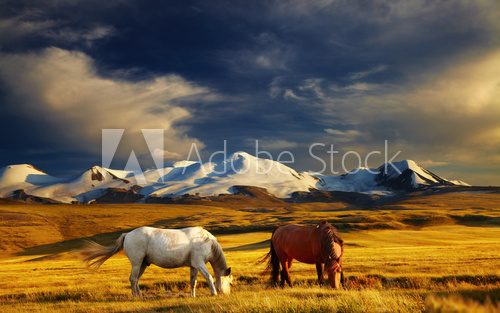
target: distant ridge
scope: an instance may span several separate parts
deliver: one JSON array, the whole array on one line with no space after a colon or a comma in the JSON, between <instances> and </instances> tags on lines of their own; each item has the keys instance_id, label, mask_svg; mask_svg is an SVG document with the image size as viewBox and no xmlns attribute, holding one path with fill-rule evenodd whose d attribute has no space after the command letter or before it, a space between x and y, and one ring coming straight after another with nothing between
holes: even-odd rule
<instances>
[{"instance_id":1,"label":"distant ridge","mask_svg":"<svg viewBox=\"0 0 500 313\"><path fill-rule=\"evenodd\" d=\"M318 175L306 172L299 172L281 163L271 160L258 158L245 152L235 152L219 162L203 163L188 161L178 161L162 169L146 171L142 180L136 179L133 172L120 170L107 169L96 165L70 179L61 179L53 177L29 164L10 165L0 169L0 198L21 199L29 199L34 202L88 203L93 202L132 202L141 201L148 202L149 197L157 202L164 197L170 198L185 195L192 195L198 197L215 196L221 194L238 194L253 197L265 197L288 198L295 192L307 192L317 190L362 193L384 196L399 192L407 192L432 187L469 186L461 180L447 180L422 167L412 160L405 160L383 165L374 169L361 168L339 176ZM250 190L243 186L256 187Z\"/></svg>"}]
</instances>

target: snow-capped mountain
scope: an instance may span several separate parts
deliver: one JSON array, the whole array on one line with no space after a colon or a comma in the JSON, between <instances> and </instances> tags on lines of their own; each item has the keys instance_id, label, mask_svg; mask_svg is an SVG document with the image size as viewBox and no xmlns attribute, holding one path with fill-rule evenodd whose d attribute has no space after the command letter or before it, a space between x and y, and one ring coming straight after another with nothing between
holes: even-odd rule
<instances>
[{"instance_id":1,"label":"snow-capped mountain","mask_svg":"<svg viewBox=\"0 0 500 313\"><path fill-rule=\"evenodd\" d=\"M130 188L132 186L129 180L123 179L113 174L107 169L97 166L93 166L76 177L72 179L58 182L54 184L48 184L41 185L31 191L26 190L27 193L35 196L53 199L63 202L71 202L76 200L81 203L85 203L101 196L106 189L114 187Z\"/></svg>"},{"instance_id":2,"label":"snow-capped mountain","mask_svg":"<svg viewBox=\"0 0 500 313\"><path fill-rule=\"evenodd\" d=\"M61 179L53 177L37 169L33 166L28 164L21 164L7 166L1 170L0 179L0 197L8 197L14 190L24 190L27 194L42 198L46 198L68 203L76 201L85 203L100 196L108 187L123 187L131 183L127 180L119 178L106 169L98 166L93 166L76 177L71 179Z\"/></svg>"},{"instance_id":3,"label":"snow-capped mountain","mask_svg":"<svg viewBox=\"0 0 500 313\"><path fill-rule=\"evenodd\" d=\"M231 187L237 185L246 185L266 188L270 193L280 197L285 197L295 191L307 191L311 188L315 188L317 179L306 173L299 173L293 169L273 160L261 159L244 152L236 152L223 161L216 163L193 163L183 167L177 167L170 171L163 178L165 185L158 188L150 193L151 195L160 196L190 193L188 194L214 195L230 192Z\"/></svg>"},{"instance_id":4,"label":"snow-capped mountain","mask_svg":"<svg viewBox=\"0 0 500 313\"><path fill-rule=\"evenodd\" d=\"M378 168L379 173L376 178L377 182L382 185L395 189L411 190L421 186L440 185L454 185L454 183L435 174L420 166L415 162L411 160L405 160L403 161L397 162L390 164L385 164Z\"/></svg>"},{"instance_id":5,"label":"snow-capped mountain","mask_svg":"<svg viewBox=\"0 0 500 313\"><path fill-rule=\"evenodd\" d=\"M325 190L333 190L349 192L360 192L381 193L385 193L389 190L384 186L378 184L376 180L376 169L359 168L348 172L348 173L336 176L319 175L317 176L320 180L318 184L320 189Z\"/></svg>"},{"instance_id":6,"label":"snow-capped mountain","mask_svg":"<svg viewBox=\"0 0 500 313\"><path fill-rule=\"evenodd\" d=\"M386 163L377 168L367 169L369 168L359 168L345 174L338 176L320 176L320 189L356 192L361 192L378 193L382 194L396 190L401 191L408 191L429 186L452 186L454 185L467 186L471 185L459 180L448 180L437 175L422 167L412 160L404 160L398 162Z\"/></svg>"},{"instance_id":7,"label":"snow-capped mountain","mask_svg":"<svg viewBox=\"0 0 500 313\"><path fill-rule=\"evenodd\" d=\"M326 176L304 172L300 173L289 167L276 161L258 158L244 152L237 152L218 162L204 163L189 161L178 161L164 168L145 171L142 176L136 176L133 171L116 170L93 166L73 179L57 179L27 164L11 165L0 170L0 197L11 197L13 193L21 191L27 195L69 203L73 202L86 203L99 198L111 190L122 190L137 193L142 197L156 197L175 196L187 194L205 196L233 193L233 186L251 186L265 188L269 193L281 198L285 198L295 191L309 191L313 189L386 194L394 191L411 190L429 186L468 185L464 182L447 180L423 168L413 161L407 160L383 165L374 169L361 168L339 176Z\"/></svg>"},{"instance_id":8,"label":"snow-capped mountain","mask_svg":"<svg viewBox=\"0 0 500 313\"><path fill-rule=\"evenodd\" d=\"M13 190L31 188L34 186L44 185L58 182L60 180L54 177L53 177L29 164L18 164L14 165L10 165L0 169L0 196L4 196L12 192Z\"/></svg>"}]
</instances>

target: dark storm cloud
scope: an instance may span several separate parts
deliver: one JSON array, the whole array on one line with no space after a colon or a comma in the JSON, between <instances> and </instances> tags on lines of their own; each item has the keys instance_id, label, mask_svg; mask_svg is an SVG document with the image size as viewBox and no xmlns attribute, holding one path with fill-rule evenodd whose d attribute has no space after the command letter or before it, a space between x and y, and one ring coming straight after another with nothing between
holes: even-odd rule
<instances>
[{"instance_id":1,"label":"dark storm cloud","mask_svg":"<svg viewBox=\"0 0 500 313\"><path fill-rule=\"evenodd\" d=\"M285 147L303 152L309 143L320 140L330 141L363 151L387 138L407 153L404 157L472 165L471 157L465 158L462 153L476 142L471 139L465 144L459 139L471 133L483 136L495 147L498 125L485 111L495 112L499 104L493 100L497 89L482 91L479 85L461 98L482 92L484 103L471 112L460 114L470 103L456 100L455 87L441 84L442 95L431 92L429 86L449 79L459 86L477 85L469 79L452 79L458 74L452 69L462 67L477 73L476 63L496 64L496 52L499 42L499 8L495 1L468 2L458 1L317 1L45 1L1 1L0 42L2 54L11 56L29 53L42 57L52 45L64 51L78 51L92 63L93 79L110 80L131 86L129 90L156 78L177 75L185 87L203 88L212 94L209 102L195 92L176 97L148 100L164 102L188 114L172 123L172 131L180 138L196 139L204 144L206 153L221 148L223 139L229 139L231 150L247 149L251 139L263 139L266 146ZM20 115L10 108L0 118L2 132L17 134L6 140L10 153L2 156L2 163L13 163L23 156L27 161L26 149L48 149L62 153L58 138L63 138L58 131L57 119L43 118L40 124L31 114ZM14 102L21 111L24 101L13 94L8 81L15 75L4 70L1 96L4 101ZM478 75L473 80L485 85L495 81L494 72L484 79ZM160 107L151 103L146 109L155 112ZM64 144L70 154L76 144ZM475 155L490 154L494 147ZM304 160L298 167L309 166ZM34 126L37 132L27 131Z\"/></svg>"}]
</instances>

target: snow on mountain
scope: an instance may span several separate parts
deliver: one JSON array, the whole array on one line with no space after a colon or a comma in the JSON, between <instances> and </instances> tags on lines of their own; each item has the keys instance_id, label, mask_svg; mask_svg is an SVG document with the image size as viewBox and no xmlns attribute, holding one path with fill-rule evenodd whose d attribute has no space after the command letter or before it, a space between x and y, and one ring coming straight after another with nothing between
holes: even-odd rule
<instances>
[{"instance_id":1,"label":"snow on mountain","mask_svg":"<svg viewBox=\"0 0 500 313\"><path fill-rule=\"evenodd\" d=\"M15 190L23 190L26 194L69 203L74 202L86 203L103 196L109 187L137 191L145 197L152 196L161 197L188 194L206 196L231 193L236 185L252 186L266 188L268 192L278 197L288 197L293 192L315 189L384 194L390 193L396 190L408 191L427 186L469 185L463 182L447 180L423 168L413 161L407 160L386 164L374 169L360 168L342 175L334 176L321 175L304 172L300 173L281 163L267 159L261 159L244 152L235 152L222 161L202 163L190 161L178 161L164 168L145 171L143 177L136 178L135 173L131 171L110 169L94 166L74 178L62 180L51 176L28 164L10 165L0 170L0 197L10 197Z\"/></svg>"},{"instance_id":2,"label":"snow on mountain","mask_svg":"<svg viewBox=\"0 0 500 313\"><path fill-rule=\"evenodd\" d=\"M423 186L440 185L453 185L453 183L446 179L442 178L435 174L420 166L415 162L411 160L404 160L402 161L382 165L378 169L379 173L376 178L377 182L381 185L394 189L401 190L409 190L418 188Z\"/></svg>"},{"instance_id":3,"label":"snow on mountain","mask_svg":"<svg viewBox=\"0 0 500 313\"><path fill-rule=\"evenodd\" d=\"M464 186L471 186L471 185L461 180L450 180L450 181L453 185Z\"/></svg>"},{"instance_id":4,"label":"snow on mountain","mask_svg":"<svg viewBox=\"0 0 500 313\"><path fill-rule=\"evenodd\" d=\"M16 165L10 165L0 169L0 197L6 197L16 190L36 187L57 182L57 178L51 176L29 164L18 164Z\"/></svg>"},{"instance_id":5,"label":"snow on mountain","mask_svg":"<svg viewBox=\"0 0 500 313\"><path fill-rule=\"evenodd\" d=\"M398 162L388 163L384 164L377 168L370 169L364 168L357 169L339 176L317 176L321 179L320 184L320 189L357 192L378 193L386 193L395 190L405 190L407 191L427 186L440 185L468 185L460 181L451 181L443 178L418 165L414 160L404 160Z\"/></svg>"},{"instance_id":6,"label":"snow on mountain","mask_svg":"<svg viewBox=\"0 0 500 313\"><path fill-rule=\"evenodd\" d=\"M7 167L3 170L4 174L0 180L0 187L12 182L14 178L18 180L25 180L26 183L11 184L8 188L3 188L2 196L5 197L10 195L15 190L23 189L27 194L69 203L74 201L83 202L87 202L101 195L105 188L112 187L120 187L130 184L130 181L118 177L102 167L94 166L85 171L77 177L68 180L58 179L48 175L30 166L24 165L13 165ZM16 171L11 171L13 167Z\"/></svg>"},{"instance_id":7,"label":"snow on mountain","mask_svg":"<svg viewBox=\"0 0 500 313\"><path fill-rule=\"evenodd\" d=\"M285 197L295 191L307 191L311 188L315 188L317 179L306 173L299 173L292 169L278 162L271 160L258 158L244 152L235 152L226 159L222 161L214 163L193 163L184 167L179 167L172 170L164 177L165 187L156 190L150 195L159 196L188 194L198 194L204 196L231 192L231 187L235 185L247 185L265 188L271 193L279 197Z\"/></svg>"},{"instance_id":8,"label":"snow on mountain","mask_svg":"<svg viewBox=\"0 0 500 313\"><path fill-rule=\"evenodd\" d=\"M122 179L126 179L128 177L132 177L134 173L133 171L121 170L117 170L106 168L102 168L104 169L111 174L117 177ZM96 168L97 170L97 166L95 166Z\"/></svg>"},{"instance_id":9,"label":"snow on mountain","mask_svg":"<svg viewBox=\"0 0 500 313\"><path fill-rule=\"evenodd\" d=\"M55 199L64 202L70 202L70 198L75 199L81 203L85 203L94 199L102 195L106 188L119 187L126 188L128 189L134 185L135 181L134 179L121 178L108 170L99 166L93 166L76 177L67 181L38 189L33 192L33 195Z\"/></svg>"},{"instance_id":10,"label":"snow on mountain","mask_svg":"<svg viewBox=\"0 0 500 313\"><path fill-rule=\"evenodd\" d=\"M175 168L180 167L186 167L200 162L195 161L183 160L181 161L177 161L173 163L171 167Z\"/></svg>"},{"instance_id":11,"label":"snow on mountain","mask_svg":"<svg viewBox=\"0 0 500 313\"><path fill-rule=\"evenodd\" d=\"M379 193L383 193L387 191L387 188L378 184L376 180L376 174L372 173L377 171L375 169L359 168L342 175L334 176L319 175L317 176L320 180L318 184L318 189L327 190L332 190L350 192L360 192Z\"/></svg>"}]
</instances>

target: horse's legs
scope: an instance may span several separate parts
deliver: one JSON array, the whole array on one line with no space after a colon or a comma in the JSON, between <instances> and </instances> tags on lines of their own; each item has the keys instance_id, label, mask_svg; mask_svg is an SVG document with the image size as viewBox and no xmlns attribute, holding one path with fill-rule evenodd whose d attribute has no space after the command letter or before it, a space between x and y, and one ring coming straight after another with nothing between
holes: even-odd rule
<instances>
[{"instance_id":1,"label":"horse's legs","mask_svg":"<svg viewBox=\"0 0 500 313\"><path fill-rule=\"evenodd\" d=\"M145 260L140 261L142 262L135 262L132 264L132 268L129 280L130 280L132 292L133 297L134 296L141 296L141 294L139 286L139 280L140 278L143 274L145 270L149 265Z\"/></svg>"},{"instance_id":2,"label":"horse's legs","mask_svg":"<svg viewBox=\"0 0 500 313\"><path fill-rule=\"evenodd\" d=\"M324 277L323 276L323 269L322 264L321 262L317 262L316 265L317 274L318 278L318 282L320 286L322 286L324 282L323 281Z\"/></svg>"},{"instance_id":3,"label":"horse's legs","mask_svg":"<svg viewBox=\"0 0 500 313\"><path fill-rule=\"evenodd\" d=\"M282 267L281 276L281 287L284 287L285 280L287 282L290 287L292 287L292 285L290 275L288 270L289 268L289 263L291 266L291 260L285 259L283 260L282 258L281 263Z\"/></svg>"},{"instance_id":4,"label":"horse's legs","mask_svg":"<svg viewBox=\"0 0 500 313\"><path fill-rule=\"evenodd\" d=\"M209 285L210 291L212 295L217 295L217 292L215 287L213 278L209 272L205 264L202 264L197 267L197 268L202 274L206 280L208 285Z\"/></svg>"},{"instance_id":5,"label":"horse's legs","mask_svg":"<svg viewBox=\"0 0 500 313\"><path fill-rule=\"evenodd\" d=\"M290 257L287 261L286 279L287 282L290 287L292 287L292 284L290 275L289 271L292 265L293 259L291 258Z\"/></svg>"},{"instance_id":6,"label":"horse's legs","mask_svg":"<svg viewBox=\"0 0 500 313\"><path fill-rule=\"evenodd\" d=\"M140 270L137 277L137 288L139 291L140 294L139 285L139 281L143 274L144 274L145 270L150 264L144 259L141 264Z\"/></svg>"},{"instance_id":7,"label":"horse's legs","mask_svg":"<svg viewBox=\"0 0 500 313\"><path fill-rule=\"evenodd\" d=\"M197 280L198 270L194 267L191 266L190 269L190 279L191 293L192 297L196 297L196 290Z\"/></svg>"},{"instance_id":8,"label":"horse's legs","mask_svg":"<svg viewBox=\"0 0 500 313\"><path fill-rule=\"evenodd\" d=\"M143 264L133 264L132 267L131 273L129 279L131 285L132 293L133 296L140 296L140 290L138 286L139 276L141 271L142 265Z\"/></svg>"},{"instance_id":9,"label":"horse's legs","mask_svg":"<svg viewBox=\"0 0 500 313\"><path fill-rule=\"evenodd\" d=\"M137 290L136 285L138 281L138 277L140 270L140 266L134 265L133 264L129 280L131 285L132 293L133 297L141 295L140 294L140 290Z\"/></svg>"},{"instance_id":10,"label":"horse's legs","mask_svg":"<svg viewBox=\"0 0 500 313\"><path fill-rule=\"evenodd\" d=\"M282 268L280 272L280 287L283 288L285 283L286 277L285 269L286 267L286 259L282 259L281 261L280 259L281 266Z\"/></svg>"},{"instance_id":11,"label":"horse's legs","mask_svg":"<svg viewBox=\"0 0 500 313\"><path fill-rule=\"evenodd\" d=\"M124 242L124 251L131 264L131 271L129 279L131 286L133 296L139 296L141 295L138 282L139 282L139 279L144 272L149 263L145 262L146 250L139 245L141 238L130 237L132 238L127 237Z\"/></svg>"}]
</instances>

